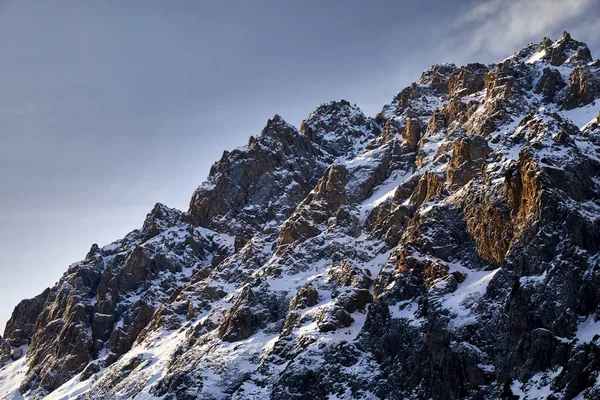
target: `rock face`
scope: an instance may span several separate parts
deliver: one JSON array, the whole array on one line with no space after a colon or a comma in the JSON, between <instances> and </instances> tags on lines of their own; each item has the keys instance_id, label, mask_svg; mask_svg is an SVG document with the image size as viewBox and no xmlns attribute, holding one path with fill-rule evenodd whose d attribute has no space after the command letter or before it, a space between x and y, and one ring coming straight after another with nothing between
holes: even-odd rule
<instances>
[{"instance_id":1,"label":"rock face","mask_svg":"<svg viewBox=\"0 0 600 400\"><path fill-rule=\"evenodd\" d=\"M93 245L84 260L71 265L56 285L16 306L0 343L0 398L57 396L84 399L138 398L193 399L538 399L600 399L600 61L593 61L588 47L565 33L562 38L529 45L498 64L436 65L425 71L417 82L404 89L372 119L344 100L322 104L297 129L276 115L246 146L225 152L192 197L188 213L157 204L139 229L104 247Z\"/></svg>"}]
</instances>

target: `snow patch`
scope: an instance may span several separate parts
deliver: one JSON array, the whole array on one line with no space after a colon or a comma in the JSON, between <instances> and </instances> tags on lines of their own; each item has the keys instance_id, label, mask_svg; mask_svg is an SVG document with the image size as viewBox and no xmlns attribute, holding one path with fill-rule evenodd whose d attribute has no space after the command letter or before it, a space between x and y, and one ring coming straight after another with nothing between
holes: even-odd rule
<instances>
[{"instance_id":1,"label":"snow patch","mask_svg":"<svg viewBox=\"0 0 600 400\"><path fill-rule=\"evenodd\" d=\"M489 271L478 271L470 270L460 265L453 264L450 272L457 271L468 274L466 278L458 287L457 290L442 297L440 300L442 307L450 311L454 317L452 322L456 327L465 325L476 321L476 317L472 313L467 304L480 298L485 292L490 281L500 269L500 268Z\"/></svg>"},{"instance_id":2,"label":"snow patch","mask_svg":"<svg viewBox=\"0 0 600 400\"><path fill-rule=\"evenodd\" d=\"M579 324L577 331L576 336L580 343L589 343L593 341L595 336L600 334L600 321L594 321L594 318L591 314L588 318Z\"/></svg>"},{"instance_id":3,"label":"snow patch","mask_svg":"<svg viewBox=\"0 0 600 400\"><path fill-rule=\"evenodd\" d=\"M23 397L18 389L28 369L26 361L26 356L24 355L19 359L8 364L0 369L0 398L8 400L21 400ZM24 354L27 350L27 346L23 346Z\"/></svg>"},{"instance_id":4,"label":"snow patch","mask_svg":"<svg viewBox=\"0 0 600 400\"><path fill-rule=\"evenodd\" d=\"M401 319L406 320L410 326L418 327L424 322L423 318L418 317L415 315L418 310L418 303L412 300L405 300L407 301L402 301L395 305L389 307L391 317L394 319Z\"/></svg>"}]
</instances>

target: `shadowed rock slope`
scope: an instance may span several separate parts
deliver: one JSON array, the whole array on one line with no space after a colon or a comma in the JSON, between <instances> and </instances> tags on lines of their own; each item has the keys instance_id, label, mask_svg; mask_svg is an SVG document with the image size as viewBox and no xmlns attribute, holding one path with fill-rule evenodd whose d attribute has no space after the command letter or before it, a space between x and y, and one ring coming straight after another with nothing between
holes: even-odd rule
<instances>
[{"instance_id":1,"label":"shadowed rock slope","mask_svg":"<svg viewBox=\"0 0 600 400\"><path fill-rule=\"evenodd\" d=\"M0 397L106 399L123 398L206 399L600 399L600 60L594 61L587 46L565 33L562 38L530 45L497 64L436 65L424 72L419 80L403 90L372 119L346 101L322 104L297 129L277 115L245 146L224 153L192 197L188 213L157 204L140 229L105 247L93 245L85 259L71 266L55 286L17 305L0 342Z\"/></svg>"}]
</instances>

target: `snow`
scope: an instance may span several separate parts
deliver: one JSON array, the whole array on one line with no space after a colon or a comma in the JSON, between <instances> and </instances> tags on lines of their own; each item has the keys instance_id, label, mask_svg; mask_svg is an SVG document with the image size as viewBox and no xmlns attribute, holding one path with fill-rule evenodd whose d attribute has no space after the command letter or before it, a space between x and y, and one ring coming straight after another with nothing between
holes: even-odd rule
<instances>
[{"instance_id":1,"label":"snow","mask_svg":"<svg viewBox=\"0 0 600 400\"><path fill-rule=\"evenodd\" d=\"M119 249L121 246L121 241L116 241L112 243L104 246L101 249L103 253L112 253Z\"/></svg>"},{"instance_id":2,"label":"snow","mask_svg":"<svg viewBox=\"0 0 600 400\"><path fill-rule=\"evenodd\" d=\"M553 381L562 371L562 366L553 371L540 372L532 376L530 380L524 383L523 383L515 379L511 385L511 390L513 394L519 396L519 399L526 400L543 400L548 399L548 397L554 394L551 386Z\"/></svg>"},{"instance_id":3,"label":"snow","mask_svg":"<svg viewBox=\"0 0 600 400\"><path fill-rule=\"evenodd\" d=\"M530 58L525 61L527 63L535 63L535 62L540 60L546 55L546 51L544 49L533 54Z\"/></svg>"},{"instance_id":4,"label":"snow","mask_svg":"<svg viewBox=\"0 0 600 400\"><path fill-rule=\"evenodd\" d=\"M393 249L389 249L389 250L377 255L372 259L370 261L359 264L360 268L369 271L371 277L377 276L383 267L387 262L389 258L393 251ZM363 244L368 245L366 240Z\"/></svg>"},{"instance_id":5,"label":"snow","mask_svg":"<svg viewBox=\"0 0 600 400\"><path fill-rule=\"evenodd\" d=\"M80 375L78 374L50 394L44 399L51 400L62 400L75 399L79 396L85 393L89 390L90 386L93 381L91 378L85 381L80 381Z\"/></svg>"},{"instance_id":6,"label":"snow","mask_svg":"<svg viewBox=\"0 0 600 400\"><path fill-rule=\"evenodd\" d=\"M361 204L360 207L361 222L365 221L370 211L384 202L389 199L392 198L398 186L399 186L408 180L413 175L408 171L394 171L391 176L374 190L372 195Z\"/></svg>"},{"instance_id":7,"label":"snow","mask_svg":"<svg viewBox=\"0 0 600 400\"><path fill-rule=\"evenodd\" d=\"M378 148L371 150L367 151L357 157L350 160L344 162L345 166L350 170L354 169L358 167L370 166L374 162L378 160L378 154L383 152L385 148L381 147L382 148Z\"/></svg>"},{"instance_id":8,"label":"snow","mask_svg":"<svg viewBox=\"0 0 600 400\"><path fill-rule=\"evenodd\" d=\"M8 364L0 369L0 399L11 400L20 400L24 398L18 390L21 383L27 371L26 357L25 355L19 359ZM22 349L25 354L27 350L27 346L23 346Z\"/></svg>"},{"instance_id":9,"label":"snow","mask_svg":"<svg viewBox=\"0 0 600 400\"><path fill-rule=\"evenodd\" d=\"M577 127L581 129L590 122L594 120L599 114L600 110L600 101L596 102L583 107L576 108L569 110L561 110L560 112L562 116L567 118L573 122Z\"/></svg>"},{"instance_id":10,"label":"snow","mask_svg":"<svg viewBox=\"0 0 600 400\"><path fill-rule=\"evenodd\" d=\"M165 375L167 368L167 364L172 354L185 339L185 330L172 332L163 331L154 336L151 341L134 347L120 359L117 361L116 366L126 364L136 357L141 356L144 360L136 370L136 373L128 376L119 383L119 387L124 386L128 383L130 387L135 382L136 387L140 388L140 393L134 399L149 399L156 398L148 393L154 383ZM97 380L102 378L103 370L84 381L80 381L80 374L76 375L45 398L51 400L61 400L74 399L90 390L91 385Z\"/></svg>"},{"instance_id":11,"label":"snow","mask_svg":"<svg viewBox=\"0 0 600 400\"><path fill-rule=\"evenodd\" d=\"M547 273L545 270L542 275L536 276L524 276L519 279L521 285L532 285L534 286L543 283L546 279Z\"/></svg>"},{"instance_id":12,"label":"snow","mask_svg":"<svg viewBox=\"0 0 600 400\"><path fill-rule=\"evenodd\" d=\"M418 303L413 300L405 300L407 301L402 301L395 305L390 307L390 314L393 319L402 319L407 321L410 326L420 326L424 322L424 318L420 318L415 315L418 309Z\"/></svg>"},{"instance_id":13,"label":"snow","mask_svg":"<svg viewBox=\"0 0 600 400\"><path fill-rule=\"evenodd\" d=\"M577 330L576 337L580 343L589 343L593 341L595 336L600 334L600 321L594 321L594 317L590 314L584 321L580 323Z\"/></svg>"},{"instance_id":14,"label":"snow","mask_svg":"<svg viewBox=\"0 0 600 400\"><path fill-rule=\"evenodd\" d=\"M453 315L452 323L456 326L462 326L476 321L476 318L468 307L468 302L474 301L481 297L485 292L490 281L500 269L500 268L489 271L476 271L468 269L454 262L451 266L450 272L457 271L468 274L466 278L458 287L457 290L442 297L440 300L442 307L449 310Z\"/></svg>"}]
</instances>

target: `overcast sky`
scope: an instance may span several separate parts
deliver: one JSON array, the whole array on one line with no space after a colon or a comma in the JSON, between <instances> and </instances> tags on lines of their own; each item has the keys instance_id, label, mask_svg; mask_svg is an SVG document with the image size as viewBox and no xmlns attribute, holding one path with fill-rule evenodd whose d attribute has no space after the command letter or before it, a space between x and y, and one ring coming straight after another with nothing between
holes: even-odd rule
<instances>
[{"instance_id":1,"label":"overcast sky","mask_svg":"<svg viewBox=\"0 0 600 400\"><path fill-rule=\"evenodd\" d=\"M368 115L375 115L397 92L418 78L422 70L435 63L497 62L530 42L539 42L543 36L559 37L566 28L576 39L586 41L595 57L600 56L600 0L382 1L105 1L2 1L0 10L0 333L18 300L36 295L56 282L70 263L83 258L92 243L106 244L141 226L146 214L157 201L185 211L192 192L224 150L244 144L276 113L296 126L320 103L343 98L359 105Z\"/></svg>"}]
</instances>

